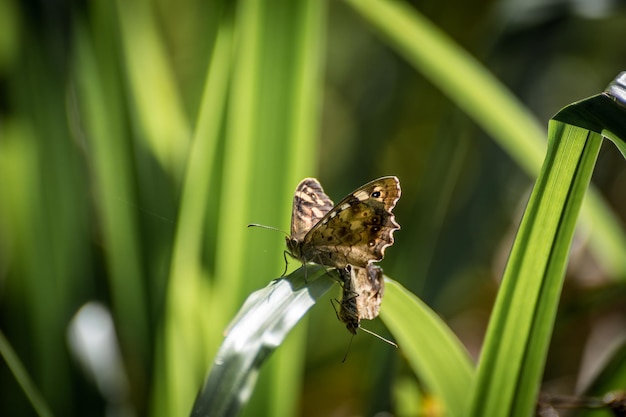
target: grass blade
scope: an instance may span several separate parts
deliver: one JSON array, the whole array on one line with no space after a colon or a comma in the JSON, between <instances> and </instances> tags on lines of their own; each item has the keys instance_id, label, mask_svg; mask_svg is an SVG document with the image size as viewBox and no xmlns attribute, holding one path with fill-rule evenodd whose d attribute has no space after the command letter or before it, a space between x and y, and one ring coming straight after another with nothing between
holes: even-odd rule
<instances>
[{"instance_id":1,"label":"grass blade","mask_svg":"<svg viewBox=\"0 0 626 417\"><path fill-rule=\"evenodd\" d=\"M473 416L494 415L528 415L533 407L558 302L569 249L579 208L590 179L593 165L601 143L601 137L585 130L553 121L551 125L551 145L544 165L531 196L514 244L507 266L490 323L478 370L478 377L471 410Z\"/></svg>"},{"instance_id":2,"label":"grass blade","mask_svg":"<svg viewBox=\"0 0 626 417\"><path fill-rule=\"evenodd\" d=\"M385 303L380 316L395 338L417 376L434 395L443 401L447 416L457 417L465 415L467 398L474 374L473 364L465 348L439 316L414 295L396 282L386 278Z\"/></svg>"},{"instance_id":3,"label":"grass blade","mask_svg":"<svg viewBox=\"0 0 626 417\"><path fill-rule=\"evenodd\" d=\"M198 367L205 367L207 354L201 347L205 345L203 335L221 332L221 324L227 320L217 308L214 315L210 315L204 305L210 294L204 281L203 267L201 263L205 231L204 224L210 201L211 181L215 166L218 162L217 149L219 144L223 118L226 111L227 93L231 68L232 40L232 21L225 17L221 22L206 81L199 115L183 184L179 216L170 270L164 338L165 360L157 356L157 369L163 362L167 363L166 369L157 381L167 386L155 387L168 395L154 395L154 410L169 410L166 415L178 414L191 403L197 382L189 377L197 372ZM188 324L198 322L198 316L203 326L203 332Z\"/></svg>"},{"instance_id":4,"label":"grass blade","mask_svg":"<svg viewBox=\"0 0 626 417\"><path fill-rule=\"evenodd\" d=\"M159 29L153 2L139 1L132 2L118 1L116 4L120 38L123 49L126 75L137 120L138 129L141 133L138 137L145 140L146 147L150 149L166 171L174 178L179 179L186 161L190 136L191 126L185 114L179 87L176 82L173 70L164 46L166 44Z\"/></svg>"},{"instance_id":5,"label":"grass blade","mask_svg":"<svg viewBox=\"0 0 626 417\"><path fill-rule=\"evenodd\" d=\"M52 413L49 407L26 370L26 369L4 335L2 331L0 331L0 354L3 358L17 381L33 406L37 414L41 417L52 417Z\"/></svg>"},{"instance_id":6,"label":"grass blade","mask_svg":"<svg viewBox=\"0 0 626 417\"><path fill-rule=\"evenodd\" d=\"M329 275L325 268L318 266L307 266L296 271L287 277L273 281L266 287L255 292L250 295L229 327L225 338L217 354L210 373L196 401L191 415L195 417L232 417L238 415L252 392L261 366L272 352L281 344L287 335L319 298L336 283ZM305 282L305 275L309 278Z\"/></svg>"},{"instance_id":7,"label":"grass blade","mask_svg":"<svg viewBox=\"0 0 626 417\"><path fill-rule=\"evenodd\" d=\"M588 123L579 123L572 115L580 116L588 105L597 104L597 96L572 105L560 112L550 124L550 144L547 157L532 194L513 247L489 327L478 370L478 376L471 404L471 416L494 415L528 416L534 407L558 304L571 241L584 194L589 184L602 139L599 133L612 124L602 118L616 111L623 113L625 108L606 98L600 107L593 108L583 119L592 121L595 126ZM575 126L558 120L566 120L586 127Z\"/></svg>"}]
</instances>

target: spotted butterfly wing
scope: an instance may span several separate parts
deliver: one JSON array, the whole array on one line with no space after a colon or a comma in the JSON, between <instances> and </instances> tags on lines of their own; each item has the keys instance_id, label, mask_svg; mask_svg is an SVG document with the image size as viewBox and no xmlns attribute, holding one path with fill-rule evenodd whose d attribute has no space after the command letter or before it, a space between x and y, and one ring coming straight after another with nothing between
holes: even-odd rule
<instances>
[{"instance_id":1,"label":"spotted butterfly wing","mask_svg":"<svg viewBox=\"0 0 626 417\"><path fill-rule=\"evenodd\" d=\"M301 241L305 236L327 213L331 211L334 205L331 199L327 196L318 180L314 178L305 178L300 182L295 190L292 209L291 228L291 238Z\"/></svg>"},{"instance_id":2,"label":"spotted butterfly wing","mask_svg":"<svg viewBox=\"0 0 626 417\"><path fill-rule=\"evenodd\" d=\"M371 320L377 317L379 313L380 307L384 293L384 281L382 268L373 264L368 264L367 268L351 267L352 289L357 294L356 305L359 319L364 319Z\"/></svg>"},{"instance_id":3,"label":"spotted butterfly wing","mask_svg":"<svg viewBox=\"0 0 626 417\"><path fill-rule=\"evenodd\" d=\"M292 235L286 240L290 254L304 263L311 262L338 268L344 268L348 265L366 267L368 263L380 261L384 255L385 248L394 243L393 232L400 228L392 212L401 194L399 180L394 176L382 177L364 185L349 195L329 211L306 232L306 227L293 227L299 223L292 217ZM325 198L312 199L310 203L313 207L317 203L324 202L324 210L331 201L321 190L319 183L315 181L320 190L310 188L316 192L321 191ZM317 214L324 212L320 207ZM294 205L294 214L297 209Z\"/></svg>"}]
</instances>

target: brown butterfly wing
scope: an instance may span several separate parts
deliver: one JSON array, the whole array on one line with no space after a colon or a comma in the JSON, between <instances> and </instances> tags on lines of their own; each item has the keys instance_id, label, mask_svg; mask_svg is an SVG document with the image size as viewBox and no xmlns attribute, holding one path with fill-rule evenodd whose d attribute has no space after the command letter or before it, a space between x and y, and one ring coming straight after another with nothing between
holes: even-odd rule
<instances>
[{"instance_id":1,"label":"brown butterfly wing","mask_svg":"<svg viewBox=\"0 0 626 417\"><path fill-rule=\"evenodd\" d=\"M345 198L323 217L305 236L300 246L300 258L306 262L310 261L329 266L344 268L349 264L360 267L366 267L368 263L379 261L383 258L385 248L394 243L393 232L400 228L393 215L392 211L401 194L399 180L393 176L380 178L364 185Z\"/></svg>"},{"instance_id":2,"label":"brown butterfly wing","mask_svg":"<svg viewBox=\"0 0 626 417\"><path fill-rule=\"evenodd\" d=\"M297 186L294 194L291 223L291 238L301 242L306 234L329 212L331 211L334 205L331 199L327 196L318 180L314 178L305 178Z\"/></svg>"},{"instance_id":3,"label":"brown butterfly wing","mask_svg":"<svg viewBox=\"0 0 626 417\"><path fill-rule=\"evenodd\" d=\"M384 281L382 268L373 264L369 264L366 268L352 267L352 271L351 275L352 281L352 291L359 295L356 298L356 306L359 319L366 319L371 320L377 317L379 313L380 307L384 293Z\"/></svg>"}]
</instances>

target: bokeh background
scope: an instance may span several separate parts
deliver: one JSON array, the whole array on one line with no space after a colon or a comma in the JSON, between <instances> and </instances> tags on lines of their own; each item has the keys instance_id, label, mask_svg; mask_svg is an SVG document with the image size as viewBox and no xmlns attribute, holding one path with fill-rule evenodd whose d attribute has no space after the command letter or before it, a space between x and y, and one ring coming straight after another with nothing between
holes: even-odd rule
<instances>
[{"instance_id":1,"label":"bokeh background","mask_svg":"<svg viewBox=\"0 0 626 417\"><path fill-rule=\"evenodd\" d=\"M186 415L229 321L248 294L282 273L284 236L271 231L245 229L252 221L288 230L292 190L303 176L316 176L335 202L368 180L384 175L399 176L403 194L394 212L402 227L382 264L387 275L402 283L440 314L477 358L504 264L535 177L460 109L455 101L410 63L347 2L235 1L36 1L0 0L0 324L4 361L0 362L0 415L34 415L33 402L57 415ZM426 17L498 78L527 108L544 130L551 116L571 102L599 93L626 65L626 8L623 2L606 0L534 1L512 0L471 2L444 0L400 2ZM351 416L415 415L420 408L438 416L436 401L427 396L396 350L363 333L354 338L346 363L340 363L351 339L326 300L320 302L273 357L245 413L251 415ZM575 240L545 376L544 390L571 394L582 390L604 358L626 338L625 279L604 267L586 247L587 231L580 230ZM604 144L592 181L623 225L626 217L626 170L623 158L609 142ZM20 361L44 401L27 397L14 373ZM380 321L361 324L388 337Z\"/></svg>"}]
</instances>

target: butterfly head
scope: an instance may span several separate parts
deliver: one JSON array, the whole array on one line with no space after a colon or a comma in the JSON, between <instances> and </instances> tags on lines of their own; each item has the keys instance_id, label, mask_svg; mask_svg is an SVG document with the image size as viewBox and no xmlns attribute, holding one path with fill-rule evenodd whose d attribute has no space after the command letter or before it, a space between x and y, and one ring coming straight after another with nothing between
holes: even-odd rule
<instances>
[{"instance_id":1,"label":"butterfly head","mask_svg":"<svg viewBox=\"0 0 626 417\"><path fill-rule=\"evenodd\" d=\"M294 258L297 259L302 260L301 245L301 241L300 241L294 237L288 236L284 239L286 239L286 244L288 249L288 253Z\"/></svg>"}]
</instances>

